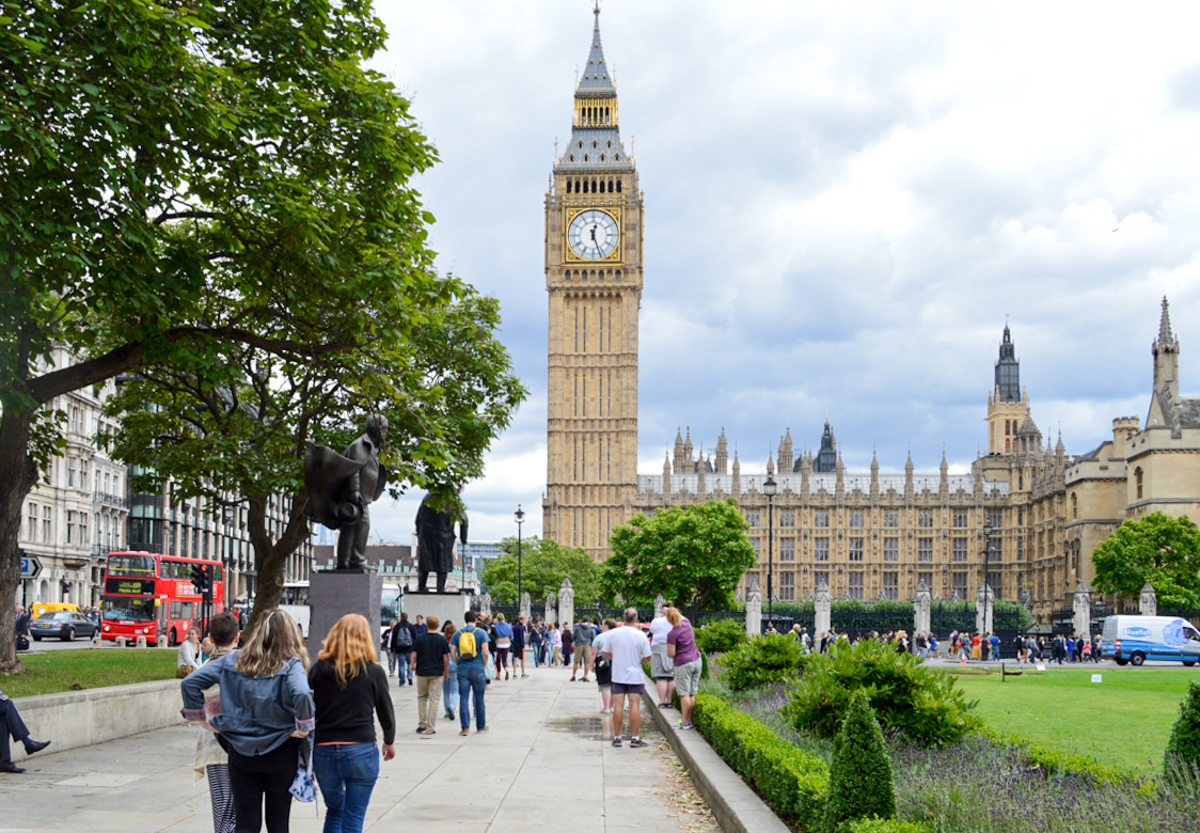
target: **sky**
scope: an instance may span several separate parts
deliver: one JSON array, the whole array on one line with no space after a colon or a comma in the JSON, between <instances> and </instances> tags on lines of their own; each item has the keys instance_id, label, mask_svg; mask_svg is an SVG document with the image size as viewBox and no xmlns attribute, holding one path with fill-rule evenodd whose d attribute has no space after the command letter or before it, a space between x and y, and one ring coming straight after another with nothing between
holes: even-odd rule
<instances>
[{"instance_id":1,"label":"sky","mask_svg":"<svg viewBox=\"0 0 1200 833\"><path fill-rule=\"evenodd\" d=\"M645 285L640 316L639 473L657 474L679 427L709 453L723 427L746 472L759 471L789 425L796 450L817 447L828 415L848 470L865 469L876 451L882 471L902 471L909 450L918 472L936 470L944 451L953 471L965 472L986 440L984 418L1003 326L1009 322L1036 423L1048 438L1061 433L1069 455L1086 453L1110 435L1113 417L1147 414L1152 376L1151 351L1165 294L1180 344L1182 392L1200 393L1200 63L1200 4L1172 3L740 2L604 0L600 22L605 58L617 81L622 142L635 158L645 199ZM594 18L587 0L456 1L376 0L390 39L371 63L412 100L412 112L442 160L415 183L436 220L429 237L440 266L502 302L503 340L530 395L487 457L486 476L465 488L473 541L514 535L517 504L527 512L523 534L539 535L546 473L547 302L543 260L544 200L556 146L569 136L576 71L586 61ZM373 536L408 543L420 494L373 506Z\"/></svg>"}]
</instances>

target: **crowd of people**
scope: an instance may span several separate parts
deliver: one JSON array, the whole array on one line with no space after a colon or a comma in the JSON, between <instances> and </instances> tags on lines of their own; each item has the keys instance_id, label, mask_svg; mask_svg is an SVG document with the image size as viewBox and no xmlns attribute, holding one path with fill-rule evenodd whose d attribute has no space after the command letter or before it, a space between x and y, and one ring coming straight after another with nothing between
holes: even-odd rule
<instances>
[{"instance_id":1,"label":"crowd of people","mask_svg":"<svg viewBox=\"0 0 1200 833\"><path fill-rule=\"evenodd\" d=\"M917 633L910 639L905 630L856 632L852 634L831 629L812 636L805 627L795 623L792 630L793 638L802 644L804 652L827 653L832 646L840 641L855 644L870 639L893 645L899 653L913 653L924 659L941 658L957 661L998 661L1003 657L1000 637L995 634L952 630L945 640L946 652L941 652L942 644L934 633ZM1059 635L1050 637L1017 635L1007 656L1021 663L1051 661L1059 663L1101 662L1101 636L1093 633L1090 637Z\"/></svg>"}]
</instances>

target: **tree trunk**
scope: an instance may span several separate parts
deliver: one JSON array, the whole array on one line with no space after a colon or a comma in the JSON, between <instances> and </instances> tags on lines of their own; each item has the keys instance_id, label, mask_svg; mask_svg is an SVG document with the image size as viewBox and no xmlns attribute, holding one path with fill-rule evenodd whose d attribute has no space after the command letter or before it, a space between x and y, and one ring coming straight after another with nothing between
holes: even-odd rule
<instances>
[{"instance_id":1,"label":"tree trunk","mask_svg":"<svg viewBox=\"0 0 1200 833\"><path fill-rule=\"evenodd\" d=\"M266 512L267 496L263 495L249 497L248 527L254 552L257 572L254 607L247 627L248 631L254 628L259 618L267 612L278 607L282 596L287 560L299 547L310 533L309 522L303 511L307 498L306 490L302 487L292 501L290 514L284 532L276 543L271 542L266 530Z\"/></svg>"},{"instance_id":2,"label":"tree trunk","mask_svg":"<svg viewBox=\"0 0 1200 833\"><path fill-rule=\"evenodd\" d=\"M38 469L28 450L31 426L35 411L30 408L7 412L0 419L0 673L21 673L25 670L16 657L15 632L15 601L20 578L20 561L19 538L24 500L37 481Z\"/></svg>"}]
</instances>

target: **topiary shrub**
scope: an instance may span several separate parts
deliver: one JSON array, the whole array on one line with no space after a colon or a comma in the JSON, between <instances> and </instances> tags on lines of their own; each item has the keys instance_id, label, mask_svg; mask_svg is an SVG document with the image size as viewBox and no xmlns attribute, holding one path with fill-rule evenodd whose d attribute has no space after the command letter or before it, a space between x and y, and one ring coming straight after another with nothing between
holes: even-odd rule
<instances>
[{"instance_id":1,"label":"topiary shrub","mask_svg":"<svg viewBox=\"0 0 1200 833\"><path fill-rule=\"evenodd\" d=\"M1200 682L1193 681L1181 703L1179 716L1174 724L1164 757L1164 773L1167 780L1175 780L1185 773L1191 772L1200 778Z\"/></svg>"},{"instance_id":2,"label":"topiary shrub","mask_svg":"<svg viewBox=\"0 0 1200 833\"><path fill-rule=\"evenodd\" d=\"M864 690L882 725L890 729L898 729L914 742L927 746L939 746L955 742L983 727L982 719L973 711L978 701L968 701L949 675L926 666L913 654L902 654L876 640L866 640L856 645L838 643L829 654L808 656L803 676L791 692L785 714L797 729L825 737L833 737L844 722L853 693Z\"/></svg>"},{"instance_id":3,"label":"topiary shrub","mask_svg":"<svg viewBox=\"0 0 1200 833\"><path fill-rule=\"evenodd\" d=\"M706 655L724 653L733 650L747 641L748 637L744 625L735 619L726 619L708 623L695 631L695 641L700 652Z\"/></svg>"},{"instance_id":4,"label":"topiary shrub","mask_svg":"<svg viewBox=\"0 0 1200 833\"><path fill-rule=\"evenodd\" d=\"M891 767L886 751L880 726L871 707L865 690L859 689L852 695L844 721L835 739L830 767L829 793L825 808L824 833L843 833L851 828L843 822L874 817L889 819L895 817L895 800Z\"/></svg>"},{"instance_id":5,"label":"topiary shrub","mask_svg":"<svg viewBox=\"0 0 1200 833\"><path fill-rule=\"evenodd\" d=\"M734 691L743 691L765 685L794 679L800 672L808 658L802 653L802 646L789 634L769 634L752 638L722 656L722 677Z\"/></svg>"}]
</instances>

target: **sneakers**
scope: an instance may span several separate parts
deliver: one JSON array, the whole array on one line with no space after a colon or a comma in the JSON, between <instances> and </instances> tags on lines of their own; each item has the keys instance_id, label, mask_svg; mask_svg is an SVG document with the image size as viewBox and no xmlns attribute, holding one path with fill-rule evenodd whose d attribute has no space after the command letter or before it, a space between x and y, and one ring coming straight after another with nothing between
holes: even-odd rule
<instances>
[{"instance_id":1,"label":"sneakers","mask_svg":"<svg viewBox=\"0 0 1200 833\"><path fill-rule=\"evenodd\" d=\"M418 734L423 734L427 733L428 730L424 727L423 726L419 726L416 730L417 735Z\"/></svg>"},{"instance_id":2,"label":"sneakers","mask_svg":"<svg viewBox=\"0 0 1200 833\"><path fill-rule=\"evenodd\" d=\"M487 732L488 731L490 727L486 725L484 727L477 729L477 733Z\"/></svg>"},{"instance_id":3,"label":"sneakers","mask_svg":"<svg viewBox=\"0 0 1200 833\"><path fill-rule=\"evenodd\" d=\"M521 674L520 677L522 679L526 679L530 675L526 674Z\"/></svg>"},{"instance_id":4,"label":"sneakers","mask_svg":"<svg viewBox=\"0 0 1200 833\"><path fill-rule=\"evenodd\" d=\"M630 742L630 748L643 748L648 746L649 744L639 738L633 738Z\"/></svg>"},{"instance_id":5,"label":"sneakers","mask_svg":"<svg viewBox=\"0 0 1200 833\"><path fill-rule=\"evenodd\" d=\"M445 714L446 719L450 719L451 720L455 719L455 713L451 710L447 710Z\"/></svg>"},{"instance_id":6,"label":"sneakers","mask_svg":"<svg viewBox=\"0 0 1200 833\"><path fill-rule=\"evenodd\" d=\"M585 677L582 678L582 682L586 682L585 683L589 682L589 678L585 676Z\"/></svg>"},{"instance_id":7,"label":"sneakers","mask_svg":"<svg viewBox=\"0 0 1200 833\"><path fill-rule=\"evenodd\" d=\"M612 742L612 746L618 748L622 747L622 738L619 736L613 738Z\"/></svg>"},{"instance_id":8,"label":"sneakers","mask_svg":"<svg viewBox=\"0 0 1200 833\"><path fill-rule=\"evenodd\" d=\"M681 720L676 723L676 728L682 730L690 730L695 728L694 723L690 721L685 722Z\"/></svg>"},{"instance_id":9,"label":"sneakers","mask_svg":"<svg viewBox=\"0 0 1200 833\"><path fill-rule=\"evenodd\" d=\"M470 733L469 729L464 729L460 731L460 736L465 737L469 736L471 734Z\"/></svg>"}]
</instances>

